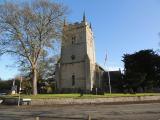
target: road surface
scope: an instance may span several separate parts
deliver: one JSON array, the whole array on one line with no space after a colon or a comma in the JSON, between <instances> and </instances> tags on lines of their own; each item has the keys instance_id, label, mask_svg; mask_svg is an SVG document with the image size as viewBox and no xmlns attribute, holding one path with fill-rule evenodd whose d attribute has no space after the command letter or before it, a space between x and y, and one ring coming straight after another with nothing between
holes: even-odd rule
<instances>
[{"instance_id":1,"label":"road surface","mask_svg":"<svg viewBox=\"0 0 160 120\"><path fill-rule=\"evenodd\" d=\"M89 120L160 120L160 103L146 103L144 104L136 104L116 105L73 105L49 106L23 106L19 107L15 106L4 106L0 105L0 120L88 120L88 117L92 118Z\"/></svg>"}]
</instances>

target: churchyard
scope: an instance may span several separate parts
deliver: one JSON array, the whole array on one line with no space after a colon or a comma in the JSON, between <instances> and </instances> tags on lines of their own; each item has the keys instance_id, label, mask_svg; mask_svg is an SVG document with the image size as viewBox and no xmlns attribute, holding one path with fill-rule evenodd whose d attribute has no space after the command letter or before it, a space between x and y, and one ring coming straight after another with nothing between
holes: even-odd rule
<instances>
[{"instance_id":1,"label":"churchyard","mask_svg":"<svg viewBox=\"0 0 160 120\"><path fill-rule=\"evenodd\" d=\"M87 120L154 120L160 120L160 52L152 46L135 49L139 43L139 45L143 44L147 41L140 43L135 41L138 38L130 38L137 35L141 39L140 34L136 35L130 34L128 32L128 27L125 32L121 28L125 27L124 22L120 28L114 23L111 22L112 26L105 26L105 24L109 25L108 15L105 20L105 13L99 22L91 24L95 19L87 19L96 16L96 21L99 19L98 15L100 10L97 15L88 15L84 12L80 20L74 18L72 22L66 19L70 10L68 7L60 3L55 3L51 0L31 0L32 2L28 4L16 3L9 1L0 3L0 57L3 55L7 55L7 60L10 60L8 55L13 56L13 60L17 64L12 68L15 72L17 67L19 72L6 79L2 78L8 76L10 71L6 72L7 74L1 70L0 80L0 120L68 120L72 119ZM130 40L137 44L132 44L134 49L130 52ZM97 44L96 49L103 48L105 49L98 52L95 51L95 42ZM110 31L112 33L106 32L111 28L113 28L119 32ZM105 21L102 26L98 27L100 24L103 19ZM129 35L129 38L123 41L125 35ZM115 62L112 55L116 56L117 61ZM8 64L5 59L1 64ZM123 31L123 37L119 35L121 31ZM96 30L103 32L98 35ZM82 11L78 11L76 14L82 14ZM114 18L119 24L119 18ZM157 31L153 31L155 34L159 32L159 27ZM112 38L106 38L110 33ZM93 9L92 13L100 9ZM100 57L96 61L96 54ZM118 36L114 41L113 36ZM142 32L147 36L148 32ZM109 51L109 53L105 51L106 47ZM122 47L127 49L122 51L121 52ZM110 70L114 65L116 68ZM129 28L134 28L137 24ZM119 61L123 61L123 66ZM86 7L90 6L90 2ZM114 13L117 17L117 12ZM97 37L102 35L102 38ZM120 46L115 47L116 44ZM131 15L130 12L127 16ZM127 24L126 20L123 21ZM158 26L159 22L155 25ZM112 65L113 62L117 63ZM131 10L125 10L124 12ZM114 24L117 26L114 28ZM128 45L122 46L128 43ZM118 56L117 54L120 51Z\"/></svg>"}]
</instances>

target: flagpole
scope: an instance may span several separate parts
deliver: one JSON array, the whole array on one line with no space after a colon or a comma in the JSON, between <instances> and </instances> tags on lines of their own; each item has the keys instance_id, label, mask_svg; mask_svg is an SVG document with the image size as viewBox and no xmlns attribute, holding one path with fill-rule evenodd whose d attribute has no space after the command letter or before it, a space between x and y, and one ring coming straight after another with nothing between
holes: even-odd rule
<instances>
[{"instance_id":1,"label":"flagpole","mask_svg":"<svg viewBox=\"0 0 160 120\"><path fill-rule=\"evenodd\" d=\"M111 87L110 78L110 74L108 69L108 75L109 83L109 87L110 95L112 92L111 91Z\"/></svg>"},{"instance_id":2,"label":"flagpole","mask_svg":"<svg viewBox=\"0 0 160 120\"><path fill-rule=\"evenodd\" d=\"M107 66L108 69L107 71L108 75L108 79L109 89L110 95L112 93L111 86L110 77L109 68ZM107 51L106 54L104 65L106 68L107 64L106 66L107 56Z\"/></svg>"}]
</instances>

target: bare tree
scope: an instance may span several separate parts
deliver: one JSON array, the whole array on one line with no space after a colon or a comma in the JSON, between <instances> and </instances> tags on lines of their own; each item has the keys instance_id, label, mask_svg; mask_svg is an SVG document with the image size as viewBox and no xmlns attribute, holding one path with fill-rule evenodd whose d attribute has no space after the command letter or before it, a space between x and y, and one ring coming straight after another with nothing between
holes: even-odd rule
<instances>
[{"instance_id":1,"label":"bare tree","mask_svg":"<svg viewBox=\"0 0 160 120\"><path fill-rule=\"evenodd\" d=\"M18 4L11 2L7 2L3 4L0 5L0 48L1 54L8 53L17 56L18 60L20 64L27 64L29 67L33 75L33 94L36 95L37 93L37 68L39 59L51 49L53 48L53 45L54 41L60 38L62 29L62 25L65 14L66 16L67 9L64 5L52 2L48 0L36 0L31 3L24 3Z\"/></svg>"}]
</instances>

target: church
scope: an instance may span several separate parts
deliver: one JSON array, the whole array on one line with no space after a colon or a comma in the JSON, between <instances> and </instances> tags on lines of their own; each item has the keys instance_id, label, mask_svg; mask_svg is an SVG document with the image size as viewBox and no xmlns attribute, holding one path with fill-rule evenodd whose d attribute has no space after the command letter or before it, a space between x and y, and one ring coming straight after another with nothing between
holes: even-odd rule
<instances>
[{"instance_id":1,"label":"church","mask_svg":"<svg viewBox=\"0 0 160 120\"><path fill-rule=\"evenodd\" d=\"M89 92L93 90L93 88L101 88L102 86L102 77L104 70L104 69L97 64L96 65L95 51L94 38L91 24L89 24L86 20L85 13L81 22L76 22L72 24L67 24L64 20L63 33L61 48L61 52L60 59L57 64L56 67L56 75L55 73L56 79L57 89L64 92L75 92L81 89Z\"/></svg>"}]
</instances>

